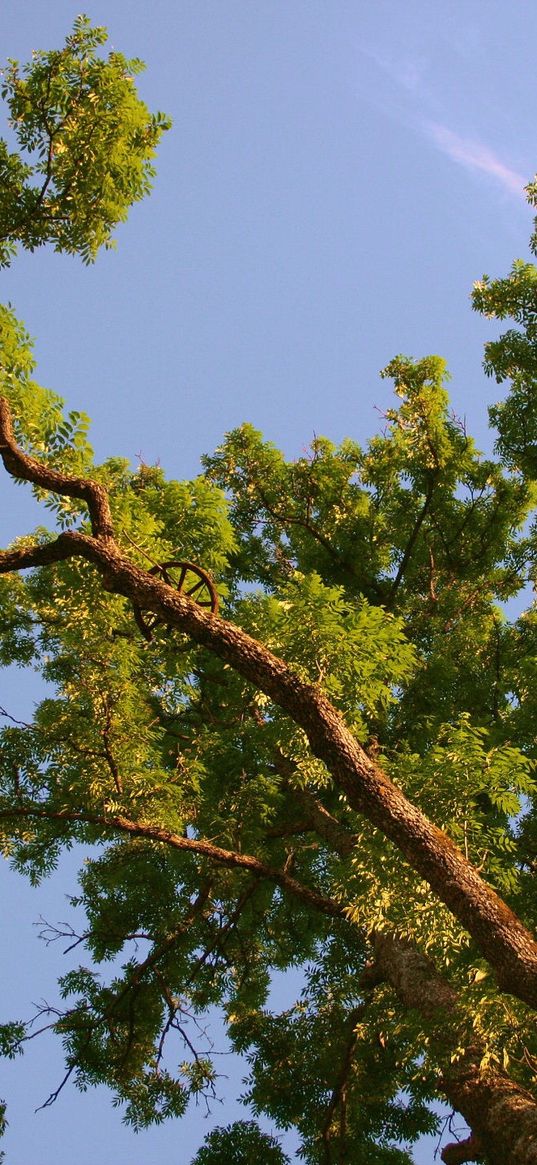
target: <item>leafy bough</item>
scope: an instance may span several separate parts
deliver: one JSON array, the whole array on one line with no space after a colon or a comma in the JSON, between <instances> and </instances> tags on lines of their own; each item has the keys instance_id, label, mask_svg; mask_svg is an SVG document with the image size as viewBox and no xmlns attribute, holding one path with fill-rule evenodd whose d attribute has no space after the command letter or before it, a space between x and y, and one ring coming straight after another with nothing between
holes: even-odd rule
<instances>
[{"instance_id":1,"label":"leafy bough","mask_svg":"<svg viewBox=\"0 0 537 1165\"><path fill-rule=\"evenodd\" d=\"M464 926L495 971L499 987L537 1009L537 942L518 918L485 881L446 834L439 830L404 794L372 760L349 731L342 718L318 687L302 680L285 662L234 624L202 610L171 587L127 559L115 539L107 491L100 483L52 469L24 453L15 442L8 400L0 398L0 455L9 474L60 495L85 501L91 518L91 534L71 530L44 544L1 552L0 573L45 565L80 556L93 564L100 572L105 590L121 595L158 616L168 626L177 628L228 664L283 709L306 734L313 754L322 760L353 809L363 815L390 840Z\"/></svg>"}]
</instances>

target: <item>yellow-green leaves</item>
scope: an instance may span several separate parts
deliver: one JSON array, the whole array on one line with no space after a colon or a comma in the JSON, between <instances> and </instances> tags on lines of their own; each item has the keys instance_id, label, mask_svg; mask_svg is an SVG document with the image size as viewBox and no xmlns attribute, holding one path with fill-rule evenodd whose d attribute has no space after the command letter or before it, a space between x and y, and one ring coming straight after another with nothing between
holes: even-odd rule
<instances>
[{"instance_id":1,"label":"yellow-green leaves","mask_svg":"<svg viewBox=\"0 0 537 1165\"><path fill-rule=\"evenodd\" d=\"M266 599L261 596L245 598L236 612L247 628L264 639L274 650L283 655L311 682L318 683L343 710L356 731L363 737L368 716L381 714L396 697L398 687L408 681L416 666L416 652L406 638L401 621L364 601L348 602L342 587L327 586L315 572L306 576L297 571L274 597Z\"/></svg>"},{"instance_id":2,"label":"yellow-green leaves","mask_svg":"<svg viewBox=\"0 0 537 1165\"><path fill-rule=\"evenodd\" d=\"M15 435L25 452L53 466L75 474L85 472L91 463L92 451L87 439L89 420L86 414L74 411L63 413L63 399L50 390L42 387L31 377L35 367L31 338L9 307L0 304L0 392L8 401L13 411Z\"/></svg>"},{"instance_id":3,"label":"yellow-green leaves","mask_svg":"<svg viewBox=\"0 0 537 1165\"><path fill-rule=\"evenodd\" d=\"M158 140L171 123L163 113L151 114L136 92L134 78L144 65L112 51L106 59L98 54L107 39L105 28L93 28L87 17L78 16L62 50L34 53L31 63L21 69L16 61L10 61L4 75L1 93L8 106L12 129L21 153L10 152L3 142L0 151L0 265L8 265L19 243L30 252L49 241L56 251L80 254L85 263L94 260L100 247L112 245L111 238L115 226L126 219L131 205L149 192L154 171L151 163Z\"/></svg>"}]
</instances>

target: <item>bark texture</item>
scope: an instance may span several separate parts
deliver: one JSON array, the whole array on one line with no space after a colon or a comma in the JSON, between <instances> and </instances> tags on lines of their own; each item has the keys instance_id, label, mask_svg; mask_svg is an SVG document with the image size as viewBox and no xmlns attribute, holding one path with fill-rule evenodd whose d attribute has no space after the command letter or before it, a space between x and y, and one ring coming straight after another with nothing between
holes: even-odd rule
<instances>
[{"instance_id":1,"label":"bark texture","mask_svg":"<svg viewBox=\"0 0 537 1165\"><path fill-rule=\"evenodd\" d=\"M0 572L42 565L77 555L93 563L102 575L105 588L158 615L165 623L185 633L226 662L282 708L305 732L313 753L324 762L351 806L374 824L399 850L464 926L495 971L500 988L515 995L532 1007L537 1009L537 943L529 931L485 881L446 834L435 826L366 754L346 726L342 717L317 687L300 679L289 666L241 629L199 607L166 584L129 562L115 542L106 491L97 483L69 476L48 468L22 452L14 440L8 403L0 399L0 453L8 472L54 492L79 497L87 502L92 522L93 536L73 532L61 534L54 543L0 553Z\"/></svg>"},{"instance_id":2,"label":"bark texture","mask_svg":"<svg viewBox=\"0 0 537 1165\"><path fill-rule=\"evenodd\" d=\"M372 937L376 957L362 974L360 983L366 992L382 982L387 982L393 987L404 1008L417 1011L432 1028L438 1061L442 1066L440 1089L453 1107L464 1116L473 1134L465 1141L444 1146L441 1156L446 1165L460 1165L473 1161L496 1165L512 1161L526 1165L533 1165L537 1160L537 1104L535 1099L506 1075L481 1068L483 1050L477 1046L455 989L437 970L432 961L411 944L391 933L383 932ZM299 791L298 799L312 826L342 857L349 853L353 844L352 835L321 806L310 793ZM450 1053L463 1041L469 1045L463 1059L452 1061Z\"/></svg>"},{"instance_id":3,"label":"bark texture","mask_svg":"<svg viewBox=\"0 0 537 1165\"><path fill-rule=\"evenodd\" d=\"M443 1069L440 1087L453 1107L460 1112L472 1130L473 1136L466 1146L466 1153L470 1147L475 1156L464 1156L458 1160L484 1160L489 1165L537 1165L537 1105L533 1096L504 1073L481 1065L483 1050L477 1043L462 1009L456 992L436 970L431 961L414 947L390 934L377 934L375 941L376 965L405 1007L417 1011L428 1023L432 1032L432 1046ZM452 1062L449 1054L454 1035L466 1052ZM455 1160L455 1146L447 1146L441 1157L448 1165Z\"/></svg>"}]
</instances>

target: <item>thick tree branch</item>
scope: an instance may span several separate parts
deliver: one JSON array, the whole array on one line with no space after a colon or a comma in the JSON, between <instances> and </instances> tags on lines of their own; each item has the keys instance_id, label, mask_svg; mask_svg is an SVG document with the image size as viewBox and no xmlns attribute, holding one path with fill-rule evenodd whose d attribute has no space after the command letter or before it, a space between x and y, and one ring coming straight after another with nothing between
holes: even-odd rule
<instances>
[{"instance_id":1,"label":"thick tree branch","mask_svg":"<svg viewBox=\"0 0 537 1165\"><path fill-rule=\"evenodd\" d=\"M61 535L50 542L42 543L31 546L20 547L7 551L0 551L0 573L6 573L19 570L49 565L73 557L73 547L69 541L64 541L65 536Z\"/></svg>"},{"instance_id":2,"label":"thick tree branch","mask_svg":"<svg viewBox=\"0 0 537 1165\"><path fill-rule=\"evenodd\" d=\"M418 1010L433 1031L432 1052L437 1048L443 1065L442 1090L451 1104L465 1116L473 1129L478 1129L475 1113L479 1110L482 1078L481 1061L483 1049L469 1047L463 1061L451 1061L449 1052L459 1041L450 1037L450 1028L459 1013L457 1026L460 1033L466 1026L457 993L438 972L432 962L410 943L387 931L371 936L375 950L375 961L366 967L360 978L360 986L366 993L385 981L394 988L404 1008ZM499 1158L484 1154L491 1163L510 1160L509 1152L522 1153L513 1159L520 1163L532 1161L533 1141L537 1127L537 1106L533 1097L502 1074L487 1072L485 1084L488 1094L493 1096L492 1118L488 1109L480 1117L482 1138L474 1134L466 1141L446 1146L441 1155L445 1165L462 1165L466 1162L483 1160L485 1145L492 1144L495 1154L498 1122L504 1125ZM297 795L301 807L309 813L311 826L343 857L354 847L354 837L306 791L299 790ZM324 1127L323 1137L328 1140L333 1107ZM354 1045L348 1045L351 1058ZM344 1060L350 1068L351 1059ZM509 1155L502 1159L502 1151Z\"/></svg>"},{"instance_id":3,"label":"thick tree branch","mask_svg":"<svg viewBox=\"0 0 537 1165\"><path fill-rule=\"evenodd\" d=\"M467 1162L478 1162L483 1160L483 1148L478 1138L473 1135L463 1141L458 1142L454 1142L444 1147L441 1154L441 1158L445 1165L466 1165Z\"/></svg>"},{"instance_id":4,"label":"thick tree branch","mask_svg":"<svg viewBox=\"0 0 537 1165\"><path fill-rule=\"evenodd\" d=\"M432 962L411 944L386 932L375 935L375 952L376 964L384 980L392 986L404 1007L417 1011L427 1023L430 1049L443 1067L440 1087L454 1108L461 1113L474 1134L473 1148L480 1144L487 1165L506 1165L511 1162L521 1165L537 1165L537 1104L533 1096L501 1071L490 1066L482 1067L483 1050L460 1004L458 994L437 971ZM447 1146L441 1158L448 1163L455 1159L452 1155L453 1146ZM455 1041L463 1050L455 1060L449 1055ZM468 1156L460 1160L474 1160Z\"/></svg>"},{"instance_id":5,"label":"thick tree branch","mask_svg":"<svg viewBox=\"0 0 537 1165\"><path fill-rule=\"evenodd\" d=\"M50 470L19 452L14 442L6 401L0 412L0 451L8 471L57 492L83 498L91 510L93 537L74 532L62 534L55 543L29 550L6 552L0 555L0 572L54 561L54 547L57 560L78 555L93 563L102 575L105 589L123 595L143 609L152 610L167 626L176 627L228 664L281 707L305 732L314 755L323 761L353 809L362 814L399 848L411 866L421 875L472 936L481 951L495 969L500 987L537 1009L537 942L522 923L483 879L446 834L434 825L367 755L319 687L301 680L285 662L233 624L209 613L154 576L140 569L125 558L111 537L110 511L106 494L100 485Z\"/></svg>"}]
</instances>

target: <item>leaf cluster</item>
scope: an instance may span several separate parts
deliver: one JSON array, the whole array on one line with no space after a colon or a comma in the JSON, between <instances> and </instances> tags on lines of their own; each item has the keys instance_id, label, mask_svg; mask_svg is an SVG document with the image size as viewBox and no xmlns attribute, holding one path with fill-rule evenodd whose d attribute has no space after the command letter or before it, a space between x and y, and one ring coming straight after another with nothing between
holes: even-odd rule
<instances>
[{"instance_id":1,"label":"leaf cluster","mask_svg":"<svg viewBox=\"0 0 537 1165\"><path fill-rule=\"evenodd\" d=\"M409 1163L412 1142L437 1126L429 1102L472 1054L472 1072L507 1072L512 1084L535 1089L537 1045L526 1007L501 999L474 942L390 842L346 802L333 777L283 708L226 662L155 617L146 636L132 602L106 589L88 561L75 557L20 575L0 575L1 665L33 666L49 686L29 724L1 708L0 820L3 851L35 882L51 871L63 849L81 844L86 856L72 905L85 922L67 934L87 958L61 976L59 1003L39 1013L64 1043L67 1074L82 1089L105 1082L134 1129L184 1113L189 1099L218 1094L217 1062L205 1025L211 1007L224 1013L231 1046L247 1058L246 1102L280 1129L297 1128L309 1165ZM196 563L213 577L224 617L281 657L314 698L328 697L370 755L530 925L537 920L532 880L537 864L535 797L537 629L533 607L510 621L504 608L535 576L535 529L530 525L537 463L535 267L518 262L506 280L484 280L475 288L474 305L488 316L513 319L517 327L487 347L486 371L512 383L507 400L490 412L499 433L495 456L483 456L449 406L446 365L440 357L395 357L383 372L394 381L395 401L368 446L316 437L309 451L291 461L247 424L229 433L194 482L169 481L160 465L132 467L120 457L95 466L84 414L65 412L60 398L35 382L31 341L9 307L0 308L0 388L16 418L16 439L24 453L63 473L88 476L106 486L122 555L146 571L174 559ZM168 119L150 115L133 86L141 62L100 54L107 35L80 16L62 51L36 54L26 69L11 62L3 84L19 152L0 152L2 261L8 263L17 242L31 251L45 242L90 261L151 182L153 151ZM386 935L418 952L432 982L442 972L457 1007L430 1005L431 982L423 981L423 1006L406 1006L396 973L379 978L372 958ZM195 1165L287 1160L276 1139L248 1120L210 1133ZM83 503L35 487L60 526L89 530ZM300 997L278 1012L271 1004L271 977L293 968L303 976ZM33 1031L17 1021L0 1029L2 1054L16 1055ZM48 545L54 534L41 529L23 544ZM46 927L46 941L66 935Z\"/></svg>"},{"instance_id":2,"label":"leaf cluster","mask_svg":"<svg viewBox=\"0 0 537 1165\"><path fill-rule=\"evenodd\" d=\"M0 266L8 266L19 244L31 252L49 241L57 252L78 253L86 264L94 260L101 246L111 247L114 227L126 220L130 206L149 192L154 171L152 161L161 134L170 127L170 120L163 113L151 114L137 94L134 79L144 67L139 59L129 60L114 50L105 59L99 54L108 37L105 28L93 27L87 16L78 16L62 50L34 52L32 62L22 68L12 59L5 70L0 91L9 108L10 124L18 150L10 150L6 141L0 142Z\"/></svg>"}]
</instances>

